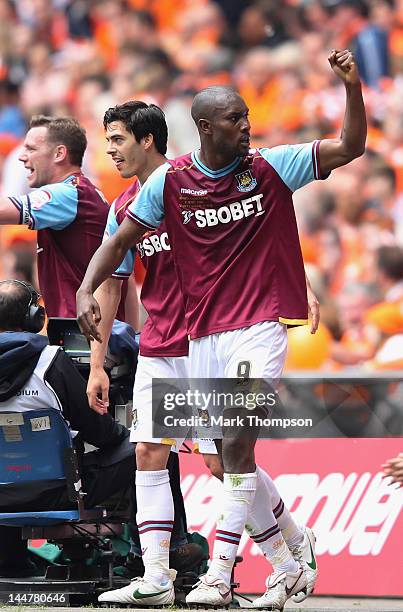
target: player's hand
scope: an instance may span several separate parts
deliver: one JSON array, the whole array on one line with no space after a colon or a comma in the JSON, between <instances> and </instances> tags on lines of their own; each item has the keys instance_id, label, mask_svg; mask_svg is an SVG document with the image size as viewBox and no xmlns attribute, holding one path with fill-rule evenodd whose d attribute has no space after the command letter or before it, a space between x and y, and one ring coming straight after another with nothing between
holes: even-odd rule
<instances>
[{"instance_id":1,"label":"player's hand","mask_svg":"<svg viewBox=\"0 0 403 612\"><path fill-rule=\"evenodd\" d=\"M310 330L311 334L315 334L318 328L320 320L320 305L318 300L316 296L313 292L308 283L307 286L307 295L309 311L311 316L311 321Z\"/></svg>"},{"instance_id":2,"label":"player's hand","mask_svg":"<svg viewBox=\"0 0 403 612\"><path fill-rule=\"evenodd\" d=\"M384 477L391 477L391 481L390 484L396 483L400 483L400 486L403 486L403 453L399 453L396 457L387 461L381 466L384 473Z\"/></svg>"},{"instance_id":3,"label":"player's hand","mask_svg":"<svg viewBox=\"0 0 403 612\"><path fill-rule=\"evenodd\" d=\"M360 81L358 70L354 57L351 51L347 50L332 50L328 56L328 60L332 69L338 77L342 79L345 83L354 84L359 83Z\"/></svg>"},{"instance_id":4,"label":"player's hand","mask_svg":"<svg viewBox=\"0 0 403 612\"><path fill-rule=\"evenodd\" d=\"M99 414L103 415L108 412L109 400L109 378L104 369L97 369L91 368L91 369L87 385L87 391L88 403L93 410Z\"/></svg>"},{"instance_id":5,"label":"player's hand","mask_svg":"<svg viewBox=\"0 0 403 612\"><path fill-rule=\"evenodd\" d=\"M96 340L102 343L102 338L98 330L98 326L101 320L101 315L99 305L92 293L88 293L80 289L79 289L76 296L77 318L79 326L82 332L89 341Z\"/></svg>"}]
</instances>

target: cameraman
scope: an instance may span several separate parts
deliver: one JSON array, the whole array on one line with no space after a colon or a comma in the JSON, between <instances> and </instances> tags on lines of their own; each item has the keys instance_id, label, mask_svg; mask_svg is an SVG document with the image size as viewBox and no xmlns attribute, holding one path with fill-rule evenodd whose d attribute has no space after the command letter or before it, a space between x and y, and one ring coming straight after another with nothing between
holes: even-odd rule
<instances>
[{"instance_id":1,"label":"cameraman","mask_svg":"<svg viewBox=\"0 0 403 612\"><path fill-rule=\"evenodd\" d=\"M133 447L129 440L129 431L113 419L111 415L100 416L89 408L86 393L86 384L68 356L60 347L49 346L47 337L38 334L44 325L45 311L38 303L40 296L30 284L16 280L0 281L0 412L24 412L46 408L60 411L70 427L74 445L78 452L83 487L86 492L85 505L91 508L131 485L135 468ZM30 483L14 484L2 484L0 488L0 512L38 511L72 507L65 488L50 481L31 488ZM26 544L21 538L21 528L0 526L0 575L13 577L31 575L33 568L29 560ZM96 446L99 450L84 454L84 441ZM5 445L4 432L0 429L0 445Z\"/></svg>"}]
</instances>

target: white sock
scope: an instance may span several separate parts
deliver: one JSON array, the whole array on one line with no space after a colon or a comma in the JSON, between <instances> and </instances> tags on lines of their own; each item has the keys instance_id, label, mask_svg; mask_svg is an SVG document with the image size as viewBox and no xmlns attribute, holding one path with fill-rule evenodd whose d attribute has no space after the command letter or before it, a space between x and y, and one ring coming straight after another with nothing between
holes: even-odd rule
<instances>
[{"instance_id":1,"label":"white sock","mask_svg":"<svg viewBox=\"0 0 403 612\"><path fill-rule=\"evenodd\" d=\"M224 473L224 495L222 512L217 521L216 535L213 552L213 558L207 576L210 580L216 578L221 578L228 586L230 583L231 573L237 552L239 543L244 529L249 510L255 494L256 486L256 473L238 474L232 474Z\"/></svg>"},{"instance_id":2,"label":"white sock","mask_svg":"<svg viewBox=\"0 0 403 612\"><path fill-rule=\"evenodd\" d=\"M291 514L285 505L271 477L264 470L257 466L258 484L261 479L269 492L272 502L272 507L274 516L282 533L282 535L289 548L302 544L304 537L304 531L300 526L296 524Z\"/></svg>"},{"instance_id":3,"label":"white sock","mask_svg":"<svg viewBox=\"0 0 403 612\"><path fill-rule=\"evenodd\" d=\"M263 476L264 471L257 467L257 481L255 497L248 516L245 528L249 535L262 551L265 557L271 564L275 571L281 571L294 572L298 570L298 564L294 559L284 539L278 523L272 509L273 501L268 487Z\"/></svg>"},{"instance_id":4,"label":"white sock","mask_svg":"<svg viewBox=\"0 0 403 612\"><path fill-rule=\"evenodd\" d=\"M145 571L144 577L154 584L159 585L169 578L169 557L170 541L174 520L174 508L168 470L164 469L159 471L136 471L137 521L142 551L142 555Z\"/></svg>"}]
</instances>

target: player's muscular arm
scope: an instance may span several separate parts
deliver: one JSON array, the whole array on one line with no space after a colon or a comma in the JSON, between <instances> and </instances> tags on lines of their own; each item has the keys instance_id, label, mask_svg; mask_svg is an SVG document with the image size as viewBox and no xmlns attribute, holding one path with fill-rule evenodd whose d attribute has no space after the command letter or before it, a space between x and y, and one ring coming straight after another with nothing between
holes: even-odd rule
<instances>
[{"instance_id":1,"label":"player's muscular arm","mask_svg":"<svg viewBox=\"0 0 403 612\"><path fill-rule=\"evenodd\" d=\"M328 59L331 67L335 73L344 83L346 90L346 106L343 126L340 140L323 140L320 145L319 152L321 171L323 176L338 167L343 166L364 153L367 131L367 126L365 110L358 71L353 55L349 50L339 51L334 50L330 54Z\"/></svg>"},{"instance_id":2,"label":"player's muscular arm","mask_svg":"<svg viewBox=\"0 0 403 612\"><path fill-rule=\"evenodd\" d=\"M106 414L109 402L109 378L104 369L104 361L113 324L117 311L120 302L121 294L122 281L114 278L109 278L95 291L94 296L98 303L102 317L98 327L101 338L101 342L91 343L90 373L87 386L87 393L89 405L92 409L100 414Z\"/></svg>"},{"instance_id":3,"label":"player's muscular arm","mask_svg":"<svg viewBox=\"0 0 403 612\"><path fill-rule=\"evenodd\" d=\"M0 225L13 224L20 224L20 213L16 206L12 203L10 199L6 197L0 197Z\"/></svg>"},{"instance_id":4,"label":"player's muscular arm","mask_svg":"<svg viewBox=\"0 0 403 612\"><path fill-rule=\"evenodd\" d=\"M127 251L136 244L147 230L143 227L134 223L126 218L121 225L116 233L103 243L95 253L90 262L82 283L77 293L77 317L81 330L88 340L97 340L98 342L102 340L98 327L101 320L101 314L98 303L93 296L94 291L116 270L123 259Z\"/></svg>"}]
</instances>

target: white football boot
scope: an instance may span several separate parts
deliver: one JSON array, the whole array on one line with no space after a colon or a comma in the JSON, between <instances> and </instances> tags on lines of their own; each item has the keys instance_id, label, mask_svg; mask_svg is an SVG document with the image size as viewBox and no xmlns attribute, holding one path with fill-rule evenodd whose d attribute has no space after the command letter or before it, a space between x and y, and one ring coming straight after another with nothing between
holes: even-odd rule
<instances>
[{"instance_id":1,"label":"white football boot","mask_svg":"<svg viewBox=\"0 0 403 612\"><path fill-rule=\"evenodd\" d=\"M304 539L301 545L291 548L290 550L293 557L301 566L304 570L307 577L307 584L304 590L292 596L292 600L297 603L304 601L314 590L318 574L317 560L315 554L315 544L316 538L312 531L309 527L304 527Z\"/></svg>"},{"instance_id":2,"label":"white football boot","mask_svg":"<svg viewBox=\"0 0 403 612\"><path fill-rule=\"evenodd\" d=\"M266 583L267 589L263 595L253 601L253 608L263 608L277 612L282 612L286 602L292 595L298 593L307 586L307 578L303 569L300 566L296 572L275 571L267 578Z\"/></svg>"},{"instance_id":3,"label":"white football boot","mask_svg":"<svg viewBox=\"0 0 403 612\"><path fill-rule=\"evenodd\" d=\"M232 597L231 588L219 578L213 579L208 579L207 575L203 575L197 583L193 587L189 594L186 597L186 603L210 606L214 607L219 606L228 606L232 601Z\"/></svg>"},{"instance_id":4,"label":"white football boot","mask_svg":"<svg viewBox=\"0 0 403 612\"><path fill-rule=\"evenodd\" d=\"M176 577L176 571L171 569L169 579L159 584L152 583L142 577L137 577L132 580L129 585L122 588L104 592L98 598L99 602L119 603L124 604L153 606L170 605L174 603L175 599L175 595L173 583Z\"/></svg>"}]
</instances>

